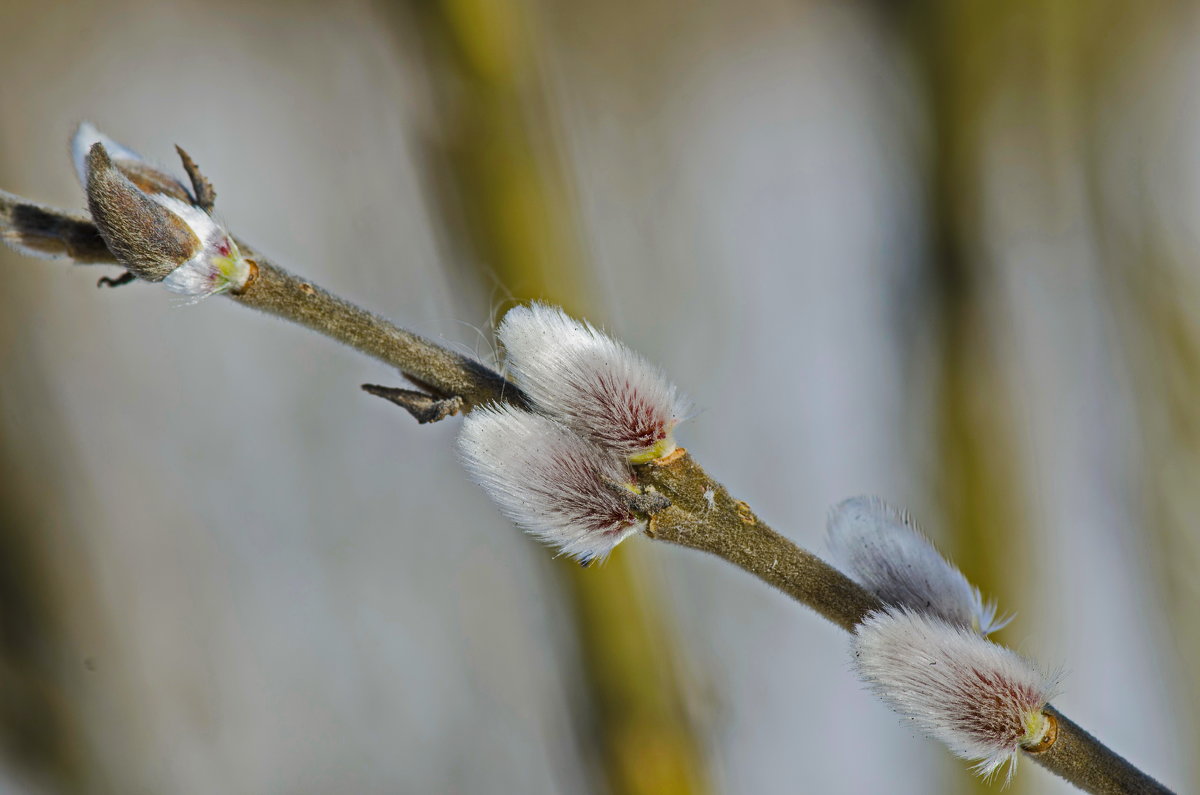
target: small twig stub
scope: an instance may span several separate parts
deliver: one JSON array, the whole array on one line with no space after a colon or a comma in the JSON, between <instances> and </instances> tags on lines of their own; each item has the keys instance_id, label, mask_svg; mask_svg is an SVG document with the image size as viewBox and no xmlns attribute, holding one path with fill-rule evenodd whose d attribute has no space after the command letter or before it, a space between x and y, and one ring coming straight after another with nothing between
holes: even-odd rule
<instances>
[{"instance_id":1,"label":"small twig stub","mask_svg":"<svg viewBox=\"0 0 1200 795\"><path fill-rule=\"evenodd\" d=\"M405 409L421 424L436 422L459 413L463 409L464 403L461 397L438 398L422 392L403 388L369 384L363 384L362 389L370 394L383 398Z\"/></svg>"}]
</instances>

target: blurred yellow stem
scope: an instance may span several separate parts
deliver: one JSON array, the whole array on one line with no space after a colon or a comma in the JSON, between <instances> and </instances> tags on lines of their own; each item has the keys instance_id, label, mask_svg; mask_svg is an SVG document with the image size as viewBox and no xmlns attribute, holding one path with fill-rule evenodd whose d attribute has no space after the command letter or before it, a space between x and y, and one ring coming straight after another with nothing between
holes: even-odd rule
<instances>
[{"instance_id":1,"label":"blurred yellow stem","mask_svg":"<svg viewBox=\"0 0 1200 795\"><path fill-rule=\"evenodd\" d=\"M428 62L434 82L441 78L461 93L442 118L444 140L436 179L443 195L458 200L442 206L449 227L468 245L471 260L486 267L514 300L543 299L563 306L575 314L596 315L587 305L584 274L576 246L567 187L553 153L553 121L531 69L536 43L530 13L518 0L445 0L439 3L415 3L414 15L445 56ZM710 789L694 726L688 718L663 604L650 571L637 563L634 549L622 547L603 566L585 570L566 562L559 564L563 586L570 596L594 726L584 735L598 740L598 755L609 791L623 795L669 795L706 792Z\"/></svg>"}]
</instances>

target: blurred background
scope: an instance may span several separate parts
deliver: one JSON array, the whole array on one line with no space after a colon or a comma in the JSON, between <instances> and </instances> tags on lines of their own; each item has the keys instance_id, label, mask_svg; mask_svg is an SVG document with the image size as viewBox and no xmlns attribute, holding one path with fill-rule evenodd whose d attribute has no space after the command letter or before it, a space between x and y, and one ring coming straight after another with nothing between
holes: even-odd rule
<instances>
[{"instance_id":1,"label":"blurred background","mask_svg":"<svg viewBox=\"0 0 1200 795\"><path fill-rule=\"evenodd\" d=\"M281 264L430 337L492 359L491 324L512 301L544 297L602 324L667 369L699 409L679 435L698 460L785 536L821 553L825 512L843 497L871 492L909 509L982 590L1019 615L999 639L1066 675L1059 708L1175 790L1199 791L1200 588L1200 8L1166 0L723 0L467 0L323 3L150 0L64 3L0 0L0 187L56 206L83 207L65 142L83 118L165 166L182 143L217 186L219 218ZM0 258L0 785L2 793L875 793L984 792L959 760L908 730L853 679L842 632L718 559L633 538L601 569L570 567L508 525L455 465L456 419L425 427L357 387L400 379L350 350L218 298L185 308L146 284L97 292L99 270L23 259L4 249ZM1069 792L1069 788L1025 762L1009 793Z\"/></svg>"}]
</instances>

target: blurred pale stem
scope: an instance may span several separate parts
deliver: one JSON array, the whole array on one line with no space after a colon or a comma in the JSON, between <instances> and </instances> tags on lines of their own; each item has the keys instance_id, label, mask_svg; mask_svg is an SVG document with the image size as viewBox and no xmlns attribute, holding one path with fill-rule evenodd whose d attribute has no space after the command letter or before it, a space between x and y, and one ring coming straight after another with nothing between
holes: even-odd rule
<instances>
[{"instance_id":1,"label":"blurred pale stem","mask_svg":"<svg viewBox=\"0 0 1200 795\"><path fill-rule=\"evenodd\" d=\"M467 263L483 284L493 283L516 302L539 298L589 316L587 279L574 218L570 175L557 156L559 119L545 93L541 68L540 13L523 0L411 0L402 4L406 18L397 28L418 31L423 64L433 85L430 107L434 120L422 159L446 245L463 252L450 258ZM628 544L609 557L601 570L585 570L560 559L553 585L563 589L580 661L580 732L588 738L584 757L595 762L595 788L611 795L703 795L713 790L700 731L686 702L687 679L676 653L668 615L656 593L658 586L653 568L641 564L639 550ZM421 410L418 419L435 415Z\"/></svg>"},{"instance_id":2,"label":"blurred pale stem","mask_svg":"<svg viewBox=\"0 0 1200 795\"><path fill-rule=\"evenodd\" d=\"M525 126L520 111L535 51L521 18L520 0L449 0L413 4L424 24L423 48L461 53L461 69L429 68L430 77L449 76L449 85L437 93L445 112L441 156L421 158L426 163L446 163L452 179L430 181L447 187L438 208L447 243L468 240L481 254L460 259L491 264L504 288L573 305L569 289L580 282L569 231L569 206L545 162L552 147L537 144L526 132L553 128L543 122ZM618 795L697 795L710 791L704 752L684 695L687 677L679 675L662 601L654 598L651 570L636 565L637 552L628 547L612 557L602 573L586 572L561 561L550 586L566 590L552 598L564 604L578 649L580 708L572 711L585 742L586 776L595 779L594 788ZM420 422L432 422L496 398L518 402L520 392L490 371L473 370L474 362L441 349L279 268L238 244L255 261L254 277L233 296L235 300L317 330L399 368L420 390L366 384L363 389L401 405ZM10 218L22 221L22 232L11 240L27 251L84 262L112 262L95 226L65 223L18 199L5 205L0 194L0 227ZM116 170L100 148L101 159L91 165L89 181L124 201L99 203L93 213L108 239L141 242L143 229L165 228L171 217ZM137 177L150 177L154 193L165 191L208 212L216 192L183 150L178 150L192 183L195 200L169 176L145 167ZM142 248L112 246L145 277L167 257L141 262ZM461 204L470 210L461 225L451 222ZM136 226L126 223L135 213L122 211L129 205L141 210ZM174 268L154 274L161 279Z\"/></svg>"}]
</instances>

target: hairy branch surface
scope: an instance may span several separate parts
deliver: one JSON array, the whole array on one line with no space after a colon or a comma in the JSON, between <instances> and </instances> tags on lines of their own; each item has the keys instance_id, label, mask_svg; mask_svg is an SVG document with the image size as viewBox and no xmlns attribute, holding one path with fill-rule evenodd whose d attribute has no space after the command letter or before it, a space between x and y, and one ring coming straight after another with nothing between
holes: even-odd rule
<instances>
[{"instance_id":1,"label":"hairy branch surface","mask_svg":"<svg viewBox=\"0 0 1200 795\"><path fill-rule=\"evenodd\" d=\"M668 456L636 467L642 485L666 498L647 502L650 537L716 555L757 577L850 632L883 603L844 574L763 524L746 503L732 498L723 486L710 478L683 449ZM495 401L526 407L527 401L517 387L491 368L401 328L271 263L241 241L236 242L254 266L250 279L240 290L221 293L234 301L312 329L396 368L424 391L365 385L366 390L401 405L421 422L433 421ZM71 260L79 264L129 265L112 254L92 220L0 192L0 235L15 248L30 255ZM1097 793L1163 793L1167 790L1050 706L1045 711L1057 720L1057 737L1046 749L1024 751L1035 762L1085 791ZM215 192L187 155L184 160L200 206L210 210Z\"/></svg>"}]
</instances>

